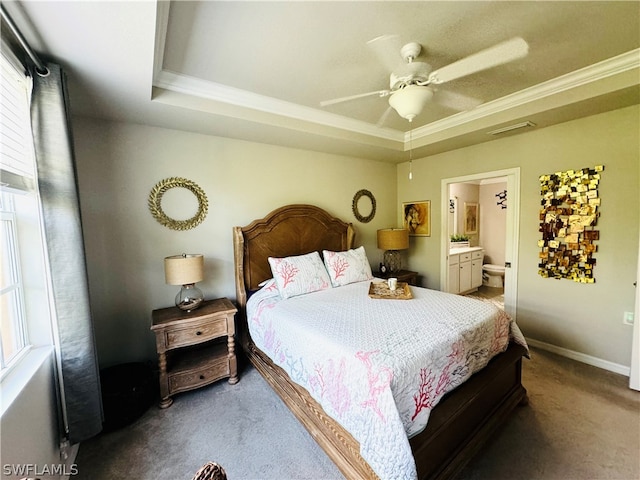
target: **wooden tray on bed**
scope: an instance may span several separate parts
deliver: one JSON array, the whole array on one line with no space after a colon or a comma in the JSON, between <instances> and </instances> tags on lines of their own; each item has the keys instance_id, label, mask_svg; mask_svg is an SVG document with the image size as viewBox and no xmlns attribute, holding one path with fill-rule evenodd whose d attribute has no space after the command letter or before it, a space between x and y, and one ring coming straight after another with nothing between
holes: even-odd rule
<instances>
[{"instance_id":1,"label":"wooden tray on bed","mask_svg":"<svg viewBox=\"0 0 640 480\"><path fill-rule=\"evenodd\" d=\"M391 291L388 286L387 282L383 281L378 282L371 282L368 293L369 297L376 299L392 299L405 300L413 298L411 290L408 283L404 282L397 282L397 287L395 291Z\"/></svg>"}]
</instances>

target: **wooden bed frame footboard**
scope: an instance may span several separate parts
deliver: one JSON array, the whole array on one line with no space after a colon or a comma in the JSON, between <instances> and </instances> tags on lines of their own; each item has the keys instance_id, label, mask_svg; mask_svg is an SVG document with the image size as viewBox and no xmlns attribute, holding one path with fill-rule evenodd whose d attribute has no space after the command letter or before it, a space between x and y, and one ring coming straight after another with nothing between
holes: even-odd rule
<instances>
[{"instance_id":1,"label":"wooden bed frame footboard","mask_svg":"<svg viewBox=\"0 0 640 480\"><path fill-rule=\"evenodd\" d=\"M515 408L528 402L526 391L521 382L522 357L527 353L525 347L511 342L507 351L492 359L488 365L455 390L446 395L432 411L427 426L424 431L409 440L416 464L419 479L452 479L478 452L504 422Z\"/></svg>"},{"instance_id":2,"label":"wooden bed frame footboard","mask_svg":"<svg viewBox=\"0 0 640 480\"><path fill-rule=\"evenodd\" d=\"M281 398L287 406L347 478L367 480L378 478L359 452L359 443L340 425L325 413L322 408L305 389L291 381L287 374L254 345L249 336L246 320L246 304L248 293L257 290L259 283L271 277L267 257L296 255L323 250L345 250L353 247L354 234L352 226L333 217L320 208L309 205L291 205L273 211L263 219L257 220L246 227L234 227L235 276L241 344L249 360ZM431 413L428 424L424 431L410 439L419 479L446 479L454 477L503 423L516 406L527 402L526 392L521 382L521 363L526 351L524 347L512 343L507 350L490 361L489 365L444 397Z\"/></svg>"},{"instance_id":3,"label":"wooden bed frame footboard","mask_svg":"<svg viewBox=\"0 0 640 480\"><path fill-rule=\"evenodd\" d=\"M526 402L526 392L520 383L521 361L525 349L519 345L511 344L507 352L496 358L484 369L447 396L433 409L426 429L410 440L419 480L452 479L471 460L517 405ZM325 413L321 406L309 395L307 391L290 380L286 373L250 342L244 347L249 360L281 398L294 415L304 426L318 444L333 461L345 477L350 480L373 480L379 478L359 453L359 443L342 427Z\"/></svg>"},{"instance_id":4,"label":"wooden bed frame footboard","mask_svg":"<svg viewBox=\"0 0 640 480\"><path fill-rule=\"evenodd\" d=\"M333 461L347 479L360 480L373 480L379 478L365 460L359 454L359 443L343 428L324 412L322 408L308 393L305 389L291 381L285 371L274 363L262 352L251 343L244 346L249 360L281 398L285 404L304 426L318 444Z\"/></svg>"}]
</instances>

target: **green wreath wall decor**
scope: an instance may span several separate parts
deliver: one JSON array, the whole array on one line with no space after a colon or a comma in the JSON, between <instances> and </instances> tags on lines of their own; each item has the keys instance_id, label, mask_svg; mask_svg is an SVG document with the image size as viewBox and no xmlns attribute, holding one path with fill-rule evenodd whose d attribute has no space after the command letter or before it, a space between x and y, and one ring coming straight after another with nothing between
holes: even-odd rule
<instances>
[{"instance_id":1,"label":"green wreath wall decor","mask_svg":"<svg viewBox=\"0 0 640 480\"><path fill-rule=\"evenodd\" d=\"M376 212L376 202L375 198L371 192L365 189L357 191L353 198L352 205L352 210L354 215L357 220L363 223L367 223L371 221L374 217ZM364 196L369 198L371 202L371 212L366 216L361 215L358 209L358 201Z\"/></svg>"},{"instance_id":2,"label":"green wreath wall decor","mask_svg":"<svg viewBox=\"0 0 640 480\"><path fill-rule=\"evenodd\" d=\"M151 213L156 220L161 224L173 230L188 230L194 228L202 222L207 215L208 207L208 203L207 198L203 190L193 181L179 177L171 177L160 181L151 190L148 201L148 205ZM198 202L198 209L195 215L191 218L184 220L176 220L168 217L162 208L161 202L163 196L168 190L174 188L184 188L189 190L195 195Z\"/></svg>"}]
</instances>

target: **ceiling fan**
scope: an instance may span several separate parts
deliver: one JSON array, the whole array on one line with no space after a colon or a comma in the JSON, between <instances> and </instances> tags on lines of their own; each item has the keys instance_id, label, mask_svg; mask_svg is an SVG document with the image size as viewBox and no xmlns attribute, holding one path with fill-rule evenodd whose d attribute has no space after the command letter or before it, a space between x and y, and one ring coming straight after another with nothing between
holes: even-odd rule
<instances>
[{"instance_id":1,"label":"ceiling fan","mask_svg":"<svg viewBox=\"0 0 640 480\"><path fill-rule=\"evenodd\" d=\"M434 71L428 63L415 61L422 49L421 45L413 41L402 46L398 35L383 35L368 42L380 59L390 71L389 89L374 91L320 102L322 107L370 96L388 97L389 106L377 123L381 126L392 109L410 122L421 112L426 104L432 100L459 111L468 110L482 103L480 100L451 92L437 90L433 87L441 84L525 57L528 53L528 44L522 38L516 37L481 51Z\"/></svg>"}]
</instances>

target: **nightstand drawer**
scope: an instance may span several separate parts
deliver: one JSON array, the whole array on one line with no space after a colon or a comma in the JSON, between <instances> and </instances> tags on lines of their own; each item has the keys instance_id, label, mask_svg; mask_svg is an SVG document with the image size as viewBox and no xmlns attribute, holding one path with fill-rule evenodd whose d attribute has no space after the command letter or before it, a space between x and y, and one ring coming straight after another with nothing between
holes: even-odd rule
<instances>
[{"instance_id":1,"label":"nightstand drawer","mask_svg":"<svg viewBox=\"0 0 640 480\"><path fill-rule=\"evenodd\" d=\"M198 343L217 338L224 335L226 336L228 331L227 326L227 317L221 317L214 320L210 320L205 323L180 329L175 329L165 332L165 340L167 349Z\"/></svg>"},{"instance_id":2,"label":"nightstand drawer","mask_svg":"<svg viewBox=\"0 0 640 480\"><path fill-rule=\"evenodd\" d=\"M203 386L230 375L229 358L223 357L212 361L209 365L196 369L187 372L170 374L169 377L169 393L172 394L191 389Z\"/></svg>"}]
</instances>

